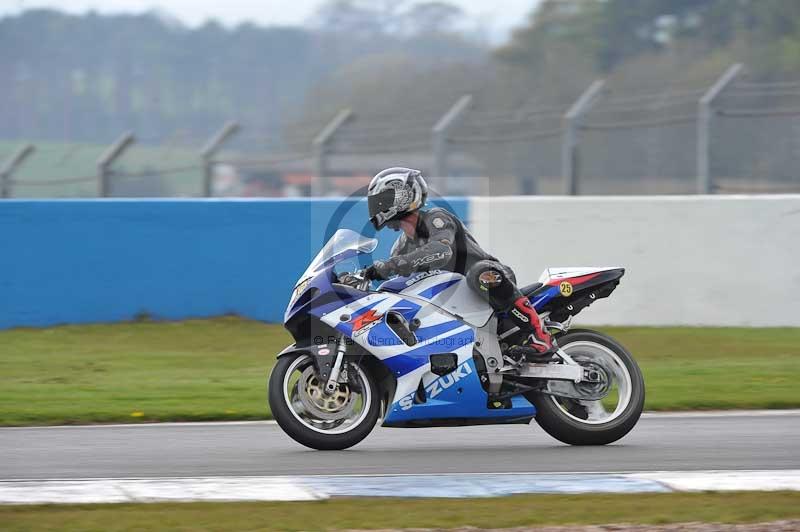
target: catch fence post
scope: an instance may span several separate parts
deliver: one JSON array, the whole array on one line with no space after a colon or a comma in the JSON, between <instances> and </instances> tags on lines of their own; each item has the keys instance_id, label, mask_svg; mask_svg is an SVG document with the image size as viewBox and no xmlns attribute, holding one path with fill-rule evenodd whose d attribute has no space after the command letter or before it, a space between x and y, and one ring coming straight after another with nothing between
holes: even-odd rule
<instances>
[{"instance_id":1,"label":"catch fence post","mask_svg":"<svg viewBox=\"0 0 800 532\"><path fill-rule=\"evenodd\" d=\"M461 97L437 122L432 129L432 142L433 168L432 177L439 181L439 193L444 196L447 192L447 182L449 177L448 156L448 133L466 113L472 105L473 96L468 94Z\"/></svg>"},{"instance_id":2,"label":"catch fence post","mask_svg":"<svg viewBox=\"0 0 800 532\"><path fill-rule=\"evenodd\" d=\"M201 154L204 172L203 187L203 197L213 197L213 183L214 157L219 151L223 145L227 141L240 130L240 126L237 122L229 121L212 137L208 141L202 149Z\"/></svg>"},{"instance_id":3,"label":"catch fence post","mask_svg":"<svg viewBox=\"0 0 800 532\"><path fill-rule=\"evenodd\" d=\"M738 63L729 67L715 83L707 90L698 103L697 144L697 194L713 194L714 187L711 172L711 130L714 112L712 106L718 97L739 75L743 69L743 65Z\"/></svg>"},{"instance_id":4,"label":"catch fence post","mask_svg":"<svg viewBox=\"0 0 800 532\"><path fill-rule=\"evenodd\" d=\"M324 196L326 189L324 179L327 175L327 158L329 145L335 134L340 128L354 117L353 109L346 108L339 111L334 117L317 135L312 142L312 149L314 161L314 170L311 182L311 196L315 197Z\"/></svg>"},{"instance_id":5,"label":"catch fence post","mask_svg":"<svg viewBox=\"0 0 800 532\"><path fill-rule=\"evenodd\" d=\"M27 144L19 149L9 158L8 158L0 169L0 198L6 199L12 197L12 185L13 187L12 177L14 173L35 150L35 146L31 144Z\"/></svg>"},{"instance_id":6,"label":"catch fence post","mask_svg":"<svg viewBox=\"0 0 800 532\"><path fill-rule=\"evenodd\" d=\"M111 166L135 141L135 135L131 132L126 132L105 151L97 161L98 181L98 197L104 198L109 196L111 191L110 188Z\"/></svg>"},{"instance_id":7,"label":"catch fence post","mask_svg":"<svg viewBox=\"0 0 800 532\"><path fill-rule=\"evenodd\" d=\"M578 195L580 168L578 133L581 118L591 107L605 87L605 80L595 80L572 105L564 116L564 130L562 144L562 171L564 182L564 194L569 195Z\"/></svg>"}]
</instances>

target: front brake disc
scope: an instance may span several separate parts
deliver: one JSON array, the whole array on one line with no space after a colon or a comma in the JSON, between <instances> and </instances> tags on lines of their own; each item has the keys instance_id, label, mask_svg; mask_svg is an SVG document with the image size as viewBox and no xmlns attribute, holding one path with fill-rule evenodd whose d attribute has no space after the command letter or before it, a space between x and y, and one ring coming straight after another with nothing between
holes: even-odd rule
<instances>
[{"instance_id":1,"label":"front brake disc","mask_svg":"<svg viewBox=\"0 0 800 532\"><path fill-rule=\"evenodd\" d=\"M317 376L313 367L309 366L302 373L297 385L298 397L309 414L321 420L334 421L349 417L354 410L357 396L353 393L348 385L340 383L332 394L325 394L324 386Z\"/></svg>"}]
</instances>

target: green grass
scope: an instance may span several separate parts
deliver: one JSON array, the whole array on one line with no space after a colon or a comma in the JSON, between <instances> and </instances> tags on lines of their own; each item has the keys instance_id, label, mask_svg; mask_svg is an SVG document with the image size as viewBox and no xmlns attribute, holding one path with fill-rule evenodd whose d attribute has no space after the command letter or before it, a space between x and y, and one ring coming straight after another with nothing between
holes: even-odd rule
<instances>
[{"instance_id":1,"label":"green grass","mask_svg":"<svg viewBox=\"0 0 800 532\"><path fill-rule=\"evenodd\" d=\"M141 322L104 325L65 326L47 329L19 329L0 332L0 425L206 420L262 419L269 417L265 389L267 376L277 354L291 339L281 327L234 318L177 322ZM800 329L603 328L629 348L643 368L647 387L647 410L800 407L800 394L793 376L800 374Z\"/></svg>"},{"instance_id":2,"label":"green grass","mask_svg":"<svg viewBox=\"0 0 800 532\"><path fill-rule=\"evenodd\" d=\"M742 328L608 328L604 330L622 342L636 358L643 370L647 391L646 409L653 410L791 408L800 406L800 397L795 376L800 375L800 329L778 328L747 329Z\"/></svg>"},{"instance_id":3,"label":"green grass","mask_svg":"<svg viewBox=\"0 0 800 532\"><path fill-rule=\"evenodd\" d=\"M69 326L38 330L20 329L0 333L0 423L7 425L181 420L258 419L268 417L265 396L266 376L275 359L275 354L289 343L289 338L282 328L234 318L222 318L213 320L164 323L141 322L110 325Z\"/></svg>"},{"instance_id":4,"label":"green grass","mask_svg":"<svg viewBox=\"0 0 800 532\"><path fill-rule=\"evenodd\" d=\"M126 505L30 506L0 507L0 521L6 531L41 530L103 531L153 530L170 531L206 530L210 531L237 530L314 530L404 528L451 528L467 526L490 528L569 524L602 524L617 523L658 524L688 522L748 523L800 518L800 492L742 493L686 493L619 495L530 495L501 498L467 499L336 499L324 501L289 503L203 503Z\"/></svg>"}]
</instances>

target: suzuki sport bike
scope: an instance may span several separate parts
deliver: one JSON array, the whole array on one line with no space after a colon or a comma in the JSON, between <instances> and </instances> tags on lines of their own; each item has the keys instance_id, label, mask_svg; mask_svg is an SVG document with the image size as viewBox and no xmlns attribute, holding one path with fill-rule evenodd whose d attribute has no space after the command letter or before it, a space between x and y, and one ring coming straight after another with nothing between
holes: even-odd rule
<instances>
[{"instance_id":1,"label":"suzuki sport bike","mask_svg":"<svg viewBox=\"0 0 800 532\"><path fill-rule=\"evenodd\" d=\"M624 274L623 268L552 268L545 271L538 282L521 288L545 322L558 348L556 354L546 360L508 348L523 343L522 332L502 313L495 312L458 273L437 270L391 279L375 287L362 270L341 275L337 273L347 263L374 251L378 241L343 228L335 233L298 280L285 313L285 326L296 341L280 353L269 379L268 400L275 419L288 435L303 445L320 450L346 449L363 440L380 420L384 427L426 427L526 423L534 419L552 437L571 445L604 445L622 438L636 425L643 408L645 389L641 371L630 353L614 339L596 331L570 328L573 317L596 300L610 296Z\"/></svg>"}]
</instances>

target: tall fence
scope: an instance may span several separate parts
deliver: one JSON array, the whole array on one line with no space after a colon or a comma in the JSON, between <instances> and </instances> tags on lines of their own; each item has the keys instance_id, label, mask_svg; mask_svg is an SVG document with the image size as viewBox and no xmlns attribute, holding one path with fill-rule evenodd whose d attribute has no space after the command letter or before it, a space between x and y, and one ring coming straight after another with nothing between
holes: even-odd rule
<instances>
[{"instance_id":1,"label":"tall fence","mask_svg":"<svg viewBox=\"0 0 800 532\"><path fill-rule=\"evenodd\" d=\"M281 132L266 134L248 130L247 124L228 123L201 135L179 132L158 140L137 138L135 132L124 132L106 146L74 145L24 146L0 142L0 188L3 197L184 196L305 196L346 195L363 185L368 176L384 167L402 165L423 169L441 194L501 195L516 194L668 194L734 192L779 192L800 191L800 81L763 82L750 80L743 65L735 64L704 85L665 88L653 93L634 94L603 80L596 80L570 105L548 105L534 97L528 103L500 109L488 94L452 94L448 102L383 115L348 107L319 122L286 124Z\"/></svg>"}]
</instances>

